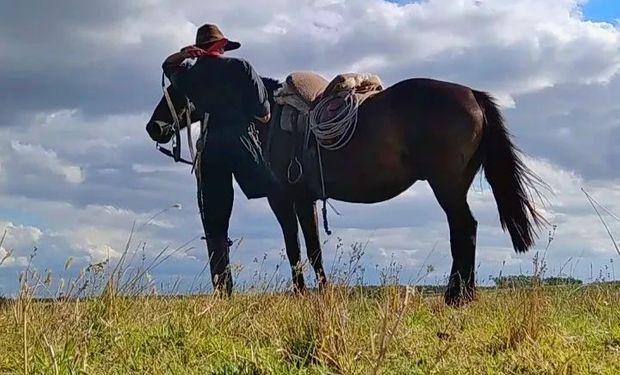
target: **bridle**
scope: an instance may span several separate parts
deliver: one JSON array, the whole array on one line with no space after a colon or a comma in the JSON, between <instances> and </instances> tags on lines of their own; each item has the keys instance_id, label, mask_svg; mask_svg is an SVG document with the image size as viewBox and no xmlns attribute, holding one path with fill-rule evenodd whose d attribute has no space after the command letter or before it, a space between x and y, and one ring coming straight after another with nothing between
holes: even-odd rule
<instances>
[{"instance_id":1,"label":"bridle","mask_svg":"<svg viewBox=\"0 0 620 375\"><path fill-rule=\"evenodd\" d=\"M175 162L180 162L194 166L196 160L196 156L192 139L191 130L191 114L194 107L188 98L186 98L186 106L182 109L180 113L177 113L169 93L165 85L165 76L163 73L161 83L164 96L173 120L173 124L172 124L175 134L172 143L172 151L163 147L157 142L155 148L167 156L173 158ZM190 152L191 162L181 157L181 128L180 119L185 116L188 144Z\"/></svg>"},{"instance_id":2,"label":"bridle","mask_svg":"<svg viewBox=\"0 0 620 375\"><path fill-rule=\"evenodd\" d=\"M156 147L159 151L168 156L173 158L175 162L181 162L192 166L191 173L195 174L198 182L198 206L202 222L205 223L204 210L204 204L202 196L201 165L201 156L205 146L209 114L205 113L201 122L201 126L199 143L195 151L191 133L191 114L196 108L186 96L186 105L178 115L169 93L165 85L165 75L162 73L162 90L173 120L173 126L175 134L173 140L172 151L162 147L157 142ZM191 162L181 157L181 132L180 119L185 115L187 133L188 147L190 151ZM230 247L233 243L228 239ZM207 240L206 236L200 239Z\"/></svg>"}]
</instances>

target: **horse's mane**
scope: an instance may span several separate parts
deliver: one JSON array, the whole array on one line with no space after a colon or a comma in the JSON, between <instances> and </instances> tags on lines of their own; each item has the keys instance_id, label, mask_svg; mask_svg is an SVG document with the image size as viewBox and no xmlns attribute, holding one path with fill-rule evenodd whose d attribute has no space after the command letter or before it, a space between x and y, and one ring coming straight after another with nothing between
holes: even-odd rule
<instances>
[{"instance_id":1,"label":"horse's mane","mask_svg":"<svg viewBox=\"0 0 620 375\"><path fill-rule=\"evenodd\" d=\"M274 92L281 87L282 87L282 83L279 81L275 79L268 77L261 77L263 83L269 94L270 98L272 97Z\"/></svg>"}]
</instances>

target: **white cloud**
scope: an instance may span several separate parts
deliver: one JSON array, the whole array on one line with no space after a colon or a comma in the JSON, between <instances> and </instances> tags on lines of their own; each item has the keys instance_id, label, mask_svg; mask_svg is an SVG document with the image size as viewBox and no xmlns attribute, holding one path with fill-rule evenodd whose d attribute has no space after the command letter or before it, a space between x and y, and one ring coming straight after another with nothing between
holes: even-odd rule
<instances>
[{"instance_id":1,"label":"white cloud","mask_svg":"<svg viewBox=\"0 0 620 375\"><path fill-rule=\"evenodd\" d=\"M0 231L6 232L6 235L4 245L7 246L13 246L27 243L30 245L36 244L42 236L42 232L39 228L32 226L27 226L19 224L15 224L11 222L0 221Z\"/></svg>"},{"instance_id":2,"label":"white cloud","mask_svg":"<svg viewBox=\"0 0 620 375\"><path fill-rule=\"evenodd\" d=\"M12 267L27 267L28 263L28 258L24 256L17 257L13 256L12 251L8 250L4 247L0 245L0 268L5 267L5 268Z\"/></svg>"},{"instance_id":3,"label":"white cloud","mask_svg":"<svg viewBox=\"0 0 620 375\"><path fill-rule=\"evenodd\" d=\"M4 237L0 247L0 267L23 267L27 265L28 261L28 255L15 249L22 250L26 248L32 253L42 237L43 233L40 229L32 226L18 225L13 223L0 220L0 239Z\"/></svg>"},{"instance_id":4,"label":"white cloud","mask_svg":"<svg viewBox=\"0 0 620 375\"><path fill-rule=\"evenodd\" d=\"M132 103L139 103L141 111L148 101L127 95L153 97L161 62L167 54L192 42L196 28L204 22L217 22L231 38L243 41L243 48L235 53L249 58L261 73L274 75L280 78L294 69L315 69L328 76L355 68L372 70L382 75L388 83L415 76L429 76L453 80L491 90L501 97L529 92L564 83L606 82L618 71L620 40L618 29L612 25L586 21L581 14L579 1L570 0L548 1L522 0L507 2L503 0L432 0L402 5L380 0L318 1L304 0L256 1L250 6L244 1L211 2L206 8L201 0L157 1L155 5L136 0L128 2L113 1L95 6L71 6L71 12L55 12L59 18L49 30L49 36L63 40L63 54L25 31L30 24L49 17L49 9L28 9L28 18L21 20L6 14L5 28L14 27L13 32L0 33L0 40L10 46L1 57L5 66L18 66L17 56L31 56L18 70L40 75L50 71L50 65L58 67L53 72L80 72L86 79L80 80L71 74L62 74L58 83L74 89L77 93L67 92L71 105L80 102L92 112L102 106L103 99L119 111L133 112ZM40 103L41 95L54 96L46 102L63 102L59 90L34 92L33 102ZM125 80L135 81L135 86L117 89ZM76 19L64 14L86 14ZM88 95L79 95L90 89L85 84L93 84ZM9 99L6 104L24 105ZM145 88L153 81L152 90ZM74 26L67 29L62 22Z\"/></svg>"},{"instance_id":5,"label":"white cloud","mask_svg":"<svg viewBox=\"0 0 620 375\"><path fill-rule=\"evenodd\" d=\"M16 155L27 168L44 168L56 175L63 177L68 183L75 184L79 184L83 182L85 178L79 166L71 165L60 159L54 151L44 149L41 145L24 144L17 141L11 141L11 146Z\"/></svg>"}]
</instances>

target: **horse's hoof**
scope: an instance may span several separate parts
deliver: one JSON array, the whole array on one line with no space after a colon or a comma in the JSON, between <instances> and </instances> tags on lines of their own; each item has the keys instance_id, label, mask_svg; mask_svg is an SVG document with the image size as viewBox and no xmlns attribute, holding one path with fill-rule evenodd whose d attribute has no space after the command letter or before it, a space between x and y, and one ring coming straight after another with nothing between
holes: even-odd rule
<instances>
[{"instance_id":1,"label":"horse's hoof","mask_svg":"<svg viewBox=\"0 0 620 375\"><path fill-rule=\"evenodd\" d=\"M458 288L449 288L444 295L444 299L445 303L449 306L456 307L461 307L475 300L476 299L475 290L462 289Z\"/></svg>"},{"instance_id":2,"label":"horse's hoof","mask_svg":"<svg viewBox=\"0 0 620 375\"><path fill-rule=\"evenodd\" d=\"M329 284L328 284L326 279L322 277L318 285L319 292L323 292L326 290L327 290Z\"/></svg>"},{"instance_id":3,"label":"horse's hoof","mask_svg":"<svg viewBox=\"0 0 620 375\"><path fill-rule=\"evenodd\" d=\"M293 284L293 294L296 296L301 296L306 294L307 290L305 284Z\"/></svg>"},{"instance_id":4,"label":"horse's hoof","mask_svg":"<svg viewBox=\"0 0 620 375\"><path fill-rule=\"evenodd\" d=\"M283 295L287 297L294 298L300 297L304 295L305 293L304 291L300 291L295 288L293 288L283 292Z\"/></svg>"},{"instance_id":5,"label":"horse's hoof","mask_svg":"<svg viewBox=\"0 0 620 375\"><path fill-rule=\"evenodd\" d=\"M220 289L215 289L213 292L213 296L214 298L224 300L232 298L233 293L231 291Z\"/></svg>"}]
</instances>

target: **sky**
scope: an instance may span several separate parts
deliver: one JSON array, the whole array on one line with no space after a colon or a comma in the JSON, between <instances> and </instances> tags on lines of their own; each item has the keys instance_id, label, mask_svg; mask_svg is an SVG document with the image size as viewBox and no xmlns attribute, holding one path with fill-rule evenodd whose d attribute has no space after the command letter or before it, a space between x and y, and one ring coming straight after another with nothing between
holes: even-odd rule
<instances>
[{"instance_id":1,"label":"sky","mask_svg":"<svg viewBox=\"0 0 620 375\"><path fill-rule=\"evenodd\" d=\"M586 17L591 20L598 21L612 22L620 20L620 2L615 1L611 0L592 0L583 5L583 12Z\"/></svg>"},{"instance_id":2,"label":"sky","mask_svg":"<svg viewBox=\"0 0 620 375\"><path fill-rule=\"evenodd\" d=\"M490 92L499 99L516 144L525 152L527 164L554 189L542 211L556 230L545 257L549 276L570 275L586 280L618 277L614 265L620 260L605 229L581 190L585 189L610 212L620 216L620 65L620 4L614 0L429 0L410 3L379 0L259 0L255 1L141 0L113 0L97 3L69 0L42 3L27 1L0 3L0 231L7 231L0 253L0 294L14 294L20 273L29 263L40 272L52 271L54 280L68 279L90 264L118 258L125 248L134 222L137 230L129 246L150 259L163 249L179 249L153 271L154 280L165 285L174 282L188 286L201 274L207 258L195 201L195 181L188 168L159 154L145 131L145 124L161 95L160 68L165 56L192 42L198 25L216 22L231 39L239 40L243 47L231 55L248 59L261 75L282 79L293 70L313 70L329 78L341 72L371 72L379 75L387 86L408 78L423 77L452 81ZM379 282L382 269L395 263L403 282L443 283L450 267L448 227L444 215L426 183L420 182L392 201L371 205L356 205L332 202L342 216L330 214L333 236L322 234L327 271L336 268L339 250L347 252L357 243L364 243L364 279L370 283ZM277 274L290 278L280 230L264 199L248 201L237 190L230 234L237 242L231 257L239 272L238 285L254 283L257 274ZM479 282L484 283L497 274L531 273L534 253L545 249L551 227L542 230L536 246L529 254L514 254L508 235L501 230L493 196L479 177L469 193L469 200L479 224L477 262ZM620 222L601 210L612 233L620 239Z\"/></svg>"}]
</instances>

